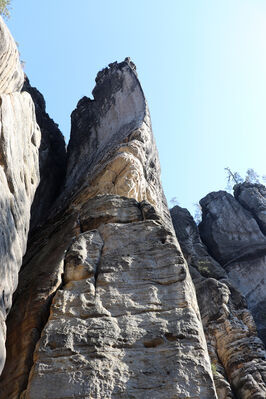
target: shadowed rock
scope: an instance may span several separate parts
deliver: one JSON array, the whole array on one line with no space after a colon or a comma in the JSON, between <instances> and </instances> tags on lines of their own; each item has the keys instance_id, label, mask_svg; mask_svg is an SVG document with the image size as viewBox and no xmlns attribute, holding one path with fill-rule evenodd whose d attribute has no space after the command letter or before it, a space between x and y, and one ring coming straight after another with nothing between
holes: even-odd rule
<instances>
[{"instance_id":1,"label":"shadowed rock","mask_svg":"<svg viewBox=\"0 0 266 399\"><path fill-rule=\"evenodd\" d=\"M266 187L261 184L254 184L246 182L245 183L234 185L234 196L243 207L250 211L253 216L256 220L260 228L264 235L266 235Z\"/></svg>"},{"instance_id":2,"label":"shadowed rock","mask_svg":"<svg viewBox=\"0 0 266 399\"><path fill-rule=\"evenodd\" d=\"M255 320L260 337L266 344L266 315L265 311L266 301L266 239L253 215L246 209L231 195L223 191L208 194L208 195L200 201L203 212L203 216L202 221L199 226L201 237L213 257L221 263L227 272L229 278L245 297ZM246 203L254 204L254 191L258 189L257 185L244 184L235 188L238 193L238 197L245 192ZM251 189L251 199L247 202L247 188Z\"/></svg>"},{"instance_id":3,"label":"shadowed rock","mask_svg":"<svg viewBox=\"0 0 266 399\"><path fill-rule=\"evenodd\" d=\"M22 91L27 91L31 96L35 106L36 118L41 131L41 141L39 149L40 182L35 195L31 210L31 223L30 227L31 231L35 229L38 224L42 224L50 214L52 206L54 202L60 193L64 183L66 171L66 146L64 138L57 125L49 116L46 111L45 101L42 94L34 87L31 86L27 77L26 77Z\"/></svg>"}]
</instances>

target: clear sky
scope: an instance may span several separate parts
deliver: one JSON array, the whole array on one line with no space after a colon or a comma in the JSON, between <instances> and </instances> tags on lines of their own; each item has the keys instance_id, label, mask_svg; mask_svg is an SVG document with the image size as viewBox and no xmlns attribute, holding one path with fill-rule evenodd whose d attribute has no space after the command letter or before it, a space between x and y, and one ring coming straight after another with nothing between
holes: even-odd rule
<instances>
[{"instance_id":1,"label":"clear sky","mask_svg":"<svg viewBox=\"0 0 266 399\"><path fill-rule=\"evenodd\" d=\"M13 0L11 14L8 25L19 46L21 58L25 63L25 70L31 81L44 95L50 116L57 122L68 141L70 128L70 115L80 98L85 95L90 96L97 72L114 60L121 61L129 55L137 66L138 74L150 108L154 132L159 150L162 172L162 181L168 201L176 196L180 205L193 210L193 204L209 192L226 188L225 166L244 175L247 168L253 168L260 174L266 174L265 161L266 139L266 0L56 0Z\"/></svg>"}]
</instances>

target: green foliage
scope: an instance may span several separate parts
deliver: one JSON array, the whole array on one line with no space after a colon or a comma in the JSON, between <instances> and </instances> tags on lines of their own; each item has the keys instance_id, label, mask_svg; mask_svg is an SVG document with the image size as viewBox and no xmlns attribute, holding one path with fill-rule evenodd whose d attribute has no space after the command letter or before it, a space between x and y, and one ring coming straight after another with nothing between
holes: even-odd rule
<instances>
[{"instance_id":1,"label":"green foliage","mask_svg":"<svg viewBox=\"0 0 266 399\"><path fill-rule=\"evenodd\" d=\"M217 375L217 371L216 364L215 363L211 363L211 368L213 376Z\"/></svg>"},{"instance_id":2,"label":"green foliage","mask_svg":"<svg viewBox=\"0 0 266 399\"><path fill-rule=\"evenodd\" d=\"M0 15L5 18L6 18L6 19L10 17L10 11L9 11L11 0L0 0Z\"/></svg>"}]
</instances>

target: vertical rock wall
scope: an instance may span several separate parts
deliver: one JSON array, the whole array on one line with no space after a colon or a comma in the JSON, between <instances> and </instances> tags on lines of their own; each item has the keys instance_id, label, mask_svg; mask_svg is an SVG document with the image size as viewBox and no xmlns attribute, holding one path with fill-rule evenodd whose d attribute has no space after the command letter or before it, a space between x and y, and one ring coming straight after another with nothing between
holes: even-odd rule
<instances>
[{"instance_id":1,"label":"vertical rock wall","mask_svg":"<svg viewBox=\"0 0 266 399\"><path fill-rule=\"evenodd\" d=\"M2 370L5 359L5 348L4 344L6 332L5 319L11 307L13 293L17 286L18 272L22 263L22 258L25 252L30 219L30 209L34 194L39 182L38 150L40 143L40 131L36 122L34 106L29 93L20 93L24 80L24 74L20 64L18 52L14 41L0 16L0 183L1 187L0 194L0 257L1 261L0 270L0 373Z\"/></svg>"}]
</instances>

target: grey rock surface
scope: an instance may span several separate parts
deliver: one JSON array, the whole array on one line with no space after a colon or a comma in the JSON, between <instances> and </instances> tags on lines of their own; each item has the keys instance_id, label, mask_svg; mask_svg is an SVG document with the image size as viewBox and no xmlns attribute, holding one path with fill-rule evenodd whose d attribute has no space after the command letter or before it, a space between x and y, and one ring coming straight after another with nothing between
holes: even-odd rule
<instances>
[{"instance_id":1,"label":"grey rock surface","mask_svg":"<svg viewBox=\"0 0 266 399\"><path fill-rule=\"evenodd\" d=\"M265 251L266 238L261 231L256 221L250 212L243 208L235 198L230 194L224 191L210 193L199 202L202 208L202 221L199 225L199 229L202 240L207 246L209 251L214 258L218 260L220 264L225 265L235 259L252 255L253 254Z\"/></svg>"},{"instance_id":2,"label":"grey rock surface","mask_svg":"<svg viewBox=\"0 0 266 399\"><path fill-rule=\"evenodd\" d=\"M266 301L266 239L253 215L246 209L231 195L225 192L222 191L209 194L200 201L203 212L203 219L199 226L201 236L209 251L214 258L221 263L227 272L229 278L235 286L245 297L255 320L260 337L266 344L266 315L265 311ZM255 186L253 185L250 202L253 203ZM251 185L243 183L243 192ZM238 186L238 191L241 192L241 186Z\"/></svg>"},{"instance_id":3,"label":"grey rock surface","mask_svg":"<svg viewBox=\"0 0 266 399\"><path fill-rule=\"evenodd\" d=\"M243 207L250 211L253 216L256 220L260 228L264 235L266 235L266 187L261 184L254 184L246 182L245 183L234 185L234 196Z\"/></svg>"},{"instance_id":4,"label":"grey rock surface","mask_svg":"<svg viewBox=\"0 0 266 399\"><path fill-rule=\"evenodd\" d=\"M5 349L4 345L6 332L5 320L12 303L12 295L17 286L18 278L18 272L22 263L22 258L26 249L30 218L30 209L39 180L38 150L40 143L40 131L35 116L34 105L29 94L19 92L24 80L24 74L20 65L18 53L15 43L1 17L0 18L0 182L1 186L0 197L0 257L1 261L0 270L0 374L5 361Z\"/></svg>"}]
</instances>

